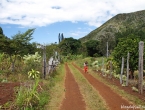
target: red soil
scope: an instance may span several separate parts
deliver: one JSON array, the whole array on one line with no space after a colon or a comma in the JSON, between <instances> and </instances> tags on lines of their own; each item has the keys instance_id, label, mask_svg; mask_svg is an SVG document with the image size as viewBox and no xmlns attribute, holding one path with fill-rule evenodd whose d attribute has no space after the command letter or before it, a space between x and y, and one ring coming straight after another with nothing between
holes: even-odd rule
<instances>
[{"instance_id":1,"label":"red soil","mask_svg":"<svg viewBox=\"0 0 145 110\"><path fill-rule=\"evenodd\" d=\"M61 110L85 110L85 105L86 107L84 100L83 102L83 98L79 90L79 89L78 85L73 76L72 73L71 73L69 68L67 64L65 66L66 70L66 74L65 85L65 99L63 100L62 105L60 109Z\"/></svg>"},{"instance_id":2,"label":"red soil","mask_svg":"<svg viewBox=\"0 0 145 110\"><path fill-rule=\"evenodd\" d=\"M14 97L14 87L18 86L21 84L19 83L0 83L0 105L2 105L9 101L12 101Z\"/></svg>"},{"instance_id":3,"label":"red soil","mask_svg":"<svg viewBox=\"0 0 145 110\"><path fill-rule=\"evenodd\" d=\"M116 86L121 90L123 90L128 93L139 98L140 99L144 102L145 102L145 92L144 90L143 94L139 94L139 93L132 90L131 85L127 86L123 86L121 85L119 80L114 78L110 79L106 77L103 77L101 74L100 77L106 78L104 79L108 81L106 82L111 82L109 83Z\"/></svg>"},{"instance_id":4,"label":"red soil","mask_svg":"<svg viewBox=\"0 0 145 110\"><path fill-rule=\"evenodd\" d=\"M15 82L11 83L0 83L0 106L5 104L5 103L9 101L13 101L15 97L15 94L17 93L17 89L15 92L15 87L19 87L20 86L20 83L18 82L13 83ZM42 88L43 84L41 81L37 89L39 92L42 90L41 86ZM21 85L25 86L26 85L22 84Z\"/></svg>"}]
</instances>

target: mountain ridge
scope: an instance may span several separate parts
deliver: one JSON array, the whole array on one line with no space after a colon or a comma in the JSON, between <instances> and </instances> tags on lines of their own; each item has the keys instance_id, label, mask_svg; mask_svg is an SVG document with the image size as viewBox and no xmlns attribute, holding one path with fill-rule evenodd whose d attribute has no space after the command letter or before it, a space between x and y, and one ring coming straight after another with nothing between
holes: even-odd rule
<instances>
[{"instance_id":1,"label":"mountain ridge","mask_svg":"<svg viewBox=\"0 0 145 110\"><path fill-rule=\"evenodd\" d=\"M81 42L86 42L90 40L97 40L106 39L110 39L110 37L114 39L115 37L115 33L120 32L126 31L128 29L134 29L138 30L139 29L143 29L145 32L145 10L141 10L139 11L128 13L124 13L118 14L113 17L107 21L99 27L92 31L87 35L81 38L80 37Z\"/></svg>"}]
</instances>

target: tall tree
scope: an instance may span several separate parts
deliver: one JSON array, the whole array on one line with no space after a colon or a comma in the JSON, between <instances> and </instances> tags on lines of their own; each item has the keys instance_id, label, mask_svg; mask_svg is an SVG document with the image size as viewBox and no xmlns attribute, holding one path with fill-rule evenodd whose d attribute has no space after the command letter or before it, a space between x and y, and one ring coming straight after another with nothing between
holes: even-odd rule
<instances>
[{"instance_id":1,"label":"tall tree","mask_svg":"<svg viewBox=\"0 0 145 110\"><path fill-rule=\"evenodd\" d=\"M127 58L127 54L128 52L130 53L130 57L129 64L130 64L129 66L131 74L131 77L133 77L133 74L136 69L137 71L138 63L138 44L140 40L139 37L136 36L132 34L131 36L131 34L125 38L123 38L119 39L119 41L112 54L114 58L114 59L117 63L120 68L121 66L121 59L122 57ZM125 63L126 65L126 62Z\"/></svg>"},{"instance_id":2,"label":"tall tree","mask_svg":"<svg viewBox=\"0 0 145 110\"><path fill-rule=\"evenodd\" d=\"M96 40L90 40L86 42L85 45L87 49L88 56L92 56L90 57L97 56L101 56L102 55L100 51L99 44L100 46L100 42Z\"/></svg>"},{"instance_id":3,"label":"tall tree","mask_svg":"<svg viewBox=\"0 0 145 110\"><path fill-rule=\"evenodd\" d=\"M59 33L58 37L59 43L61 42L60 33Z\"/></svg>"},{"instance_id":4,"label":"tall tree","mask_svg":"<svg viewBox=\"0 0 145 110\"><path fill-rule=\"evenodd\" d=\"M13 72L14 70L14 65L16 60L16 56L19 55L23 56L24 55L29 53L31 53L29 54L34 53L36 47L33 47L35 46L31 44L30 41L32 39L32 35L34 31L34 29L31 29L27 30L27 31L23 33L17 32L19 33L15 35L11 37L13 38L11 39L9 39L5 37L4 42L4 48L5 49L1 50L10 56L10 59L12 64L11 68Z\"/></svg>"},{"instance_id":5,"label":"tall tree","mask_svg":"<svg viewBox=\"0 0 145 110\"><path fill-rule=\"evenodd\" d=\"M1 27L0 28L0 35L3 35L3 31Z\"/></svg>"},{"instance_id":6,"label":"tall tree","mask_svg":"<svg viewBox=\"0 0 145 110\"><path fill-rule=\"evenodd\" d=\"M64 40L64 36L62 32L61 37L61 41Z\"/></svg>"},{"instance_id":7,"label":"tall tree","mask_svg":"<svg viewBox=\"0 0 145 110\"><path fill-rule=\"evenodd\" d=\"M101 54L105 56L106 56L106 55L107 41L108 43L108 47L109 53L111 53L116 45L115 43L115 39L113 38L116 36L112 37L112 36L109 32L107 33L106 31L105 35L101 35L100 40L100 48L99 46Z\"/></svg>"},{"instance_id":8,"label":"tall tree","mask_svg":"<svg viewBox=\"0 0 145 110\"><path fill-rule=\"evenodd\" d=\"M50 57L54 56L54 51L58 51L58 45L55 43L53 43L49 45L46 45L46 55L48 61Z\"/></svg>"},{"instance_id":9,"label":"tall tree","mask_svg":"<svg viewBox=\"0 0 145 110\"><path fill-rule=\"evenodd\" d=\"M62 54L64 55L71 54L78 54L79 50L79 49L81 46L81 42L78 40L71 37L69 38L65 38L59 45L59 49L60 49Z\"/></svg>"},{"instance_id":10,"label":"tall tree","mask_svg":"<svg viewBox=\"0 0 145 110\"><path fill-rule=\"evenodd\" d=\"M3 31L1 27L0 28L0 52L5 52L7 50L7 46L10 39L3 34Z\"/></svg>"}]
</instances>

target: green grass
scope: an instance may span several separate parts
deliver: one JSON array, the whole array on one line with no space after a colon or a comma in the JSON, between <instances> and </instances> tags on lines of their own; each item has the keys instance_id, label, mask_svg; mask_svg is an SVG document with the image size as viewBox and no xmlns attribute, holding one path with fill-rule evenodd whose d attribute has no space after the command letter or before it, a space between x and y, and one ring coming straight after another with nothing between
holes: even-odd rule
<instances>
[{"instance_id":1,"label":"green grass","mask_svg":"<svg viewBox=\"0 0 145 110\"><path fill-rule=\"evenodd\" d=\"M65 71L64 64L60 65L60 66L57 70L57 75L51 79L51 83L53 83L53 86L52 84L49 91L50 95L50 99L49 102L45 107L46 110L58 110L64 97L65 97L65 90L64 92L65 88L64 85L65 75Z\"/></svg>"},{"instance_id":2,"label":"green grass","mask_svg":"<svg viewBox=\"0 0 145 110\"><path fill-rule=\"evenodd\" d=\"M106 104L102 97L99 95L98 90L97 92L95 88L93 88L93 87L87 80L75 67L70 64L69 65L70 69L72 73L73 74L76 81L77 82L80 89L81 94L82 94L84 99L86 103L86 110L106 110L108 109Z\"/></svg>"},{"instance_id":3,"label":"green grass","mask_svg":"<svg viewBox=\"0 0 145 110\"><path fill-rule=\"evenodd\" d=\"M128 93L123 90L119 89L117 86L113 85L105 80L106 79L101 78L97 73L91 70L89 70L90 72L89 73L97 79L101 81L105 84L109 86L114 92L119 94L119 95L123 97L127 100L131 102L136 105L145 105L144 102L137 97L132 95Z\"/></svg>"},{"instance_id":4,"label":"green grass","mask_svg":"<svg viewBox=\"0 0 145 110\"><path fill-rule=\"evenodd\" d=\"M49 98L49 94L48 90L50 89L44 87L47 85L44 85L49 83L46 83L42 85L38 82L40 82L40 80L38 77L37 79L27 82L27 86L21 85L19 89L18 87L14 90L18 91L18 94L16 94L16 98L13 105L16 109L20 109L21 110L21 109L36 110L41 110L39 109L44 110L44 106L48 103ZM38 88L39 86L40 90L38 92ZM41 79L41 83L43 82Z\"/></svg>"}]
</instances>

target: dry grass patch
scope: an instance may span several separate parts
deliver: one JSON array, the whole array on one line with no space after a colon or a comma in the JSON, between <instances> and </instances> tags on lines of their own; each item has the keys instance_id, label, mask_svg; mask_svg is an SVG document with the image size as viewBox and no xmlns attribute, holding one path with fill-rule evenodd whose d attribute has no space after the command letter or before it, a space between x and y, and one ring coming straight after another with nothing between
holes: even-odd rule
<instances>
[{"instance_id":1,"label":"dry grass patch","mask_svg":"<svg viewBox=\"0 0 145 110\"><path fill-rule=\"evenodd\" d=\"M65 72L66 74L65 70L64 65L61 65L57 71L59 73L52 79L54 84L51 88L49 92L50 92L50 100L48 104L49 105L46 105L47 110L58 110L65 95L64 92L65 94L64 90L65 86L64 88L65 76Z\"/></svg>"},{"instance_id":2,"label":"dry grass patch","mask_svg":"<svg viewBox=\"0 0 145 110\"><path fill-rule=\"evenodd\" d=\"M80 89L81 94L82 94L86 104L86 110L107 110L107 106L105 102L101 96L99 95L98 91L95 90L92 86L87 80L75 67L70 64L69 65L70 69L72 73L73 74L76 81L77 82Z\"/></svg>"}]
</instances>

